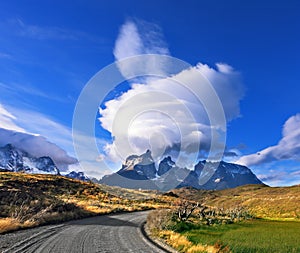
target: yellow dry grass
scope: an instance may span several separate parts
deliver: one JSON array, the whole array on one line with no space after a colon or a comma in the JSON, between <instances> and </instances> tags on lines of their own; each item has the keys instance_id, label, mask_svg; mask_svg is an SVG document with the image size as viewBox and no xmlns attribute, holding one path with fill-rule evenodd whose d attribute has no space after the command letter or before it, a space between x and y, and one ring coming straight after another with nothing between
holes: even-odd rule
<instances>
[{"instance_id":1,"label":"yellow dry grass","mask_svg":"<svg viewBox=\"0 0 300 253\"><path fill-rule=\"evenodd\" d=\"M1 218L0 221L0 233L11 231L15 230L21 227L21 223L16 219L10 218Z\"/></svg>"},{"instance_id":2,"label":"yellow dry grass","mask_svg":"<svg viewBox=\"0 0 300 253\"><path fill-rule=\"evenodd\" d=\"M144 191L124 189L117 187L113 187L102 185L66 178L61 176L29 174L10 172L0 172L0 211L1 223L1 228L0 233L18 229L22 227L28 227L74 219L113 212L134 211L168 207L171 201L170 197L159 195L154 191Z\"/></svg>"},{"instance_id":3,"label":"yellow dry grass","mask_svg":"<svg viewBox=\"0 0 300 253\"><path fill-rule=\"evenodd\" d=\"M195 245L187 239L187 237L173 231L168 230L164 230L159 232L159 237L164 239L165 242L172 247L180 252L191 253L216 253L220 252L220 249L210 245L205 245L199 244Z\"/></svg>"},{"instance_id":4,"label":"yellow dry grass","mask_svg":"<svg viewBox=\"0 0 300 253\"><path fill-rule=\"evenodd\" d=\"M187 250L186 253L200 253L204 252L211 253L217 253L220 251L213 246L209 246L211 245L204 246L199 244L198 245L194 245Z\"/></svg>"},{"instance_id":5,"label":"yellow dry grass","mask_svg":"<svg viewBox=\"0 0 300 253\"><path fill-rule=\"evenodd\" d=\"M227 209L238 206L243 207L256 217L265 219L288 220L300 220L300 185L285 187L270 187L262 185L247 185L231 189L221 190L222 191L205 190L187 189L187 188L172 190L175 193L181 198L185 198L191 200L200 202L204 201L207 206Z\"/></svg>"}]
</instances>

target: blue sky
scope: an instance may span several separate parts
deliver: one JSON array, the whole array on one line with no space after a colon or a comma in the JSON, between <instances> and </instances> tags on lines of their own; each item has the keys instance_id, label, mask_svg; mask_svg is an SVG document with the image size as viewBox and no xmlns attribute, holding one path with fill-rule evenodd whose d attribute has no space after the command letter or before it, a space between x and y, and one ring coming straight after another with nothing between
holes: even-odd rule
<instances>
[{"instance_id":1,"label":"blue sky","mask_svg":"<svg viewBox=\"0 0 300 253\"><path fill-rule=\"evenodd\" d=\"M69 156L74 156L71 137L73 111L79 94L90 78L102 68L114 62L116 58L114 54L116 41L120 36L120 28L129 21L141 27L146 22L159 38L161 48L166 48L171 56L184 60L194 66L200 62L215 69L215 63L227 63L238 72L245 91L237 99L240 113L228 121L226 149L239 153L238 161L249 162L249 166L267 183L274 185L300 184L300 149L296 142L300 140L298 132L300 107L299 93L300 67L300 33L300 5L299 1L211 1L159 1L93 1L1 1L0 6L0 103L1 121L5 129L37 134L43 136L67 152ZM97 137L102 144L108 141L109 134L105 134L98 125ZM284 136L282 132L285 124L286 128ZM281 155L285 149L288 154ZM125 91L123 86L119 91Z\"/></svg>"}]
</instances>

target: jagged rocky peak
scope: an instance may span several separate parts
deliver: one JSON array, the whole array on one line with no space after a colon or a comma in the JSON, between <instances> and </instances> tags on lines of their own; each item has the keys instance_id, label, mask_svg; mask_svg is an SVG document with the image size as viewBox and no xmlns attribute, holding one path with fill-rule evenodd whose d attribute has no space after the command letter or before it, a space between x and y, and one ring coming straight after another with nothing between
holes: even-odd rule
<instances>
[{"instance_id":1,"label":"jagged rocky peak","mask_svg":"<svg viewBox=\"0 0 300 253\"><path fill-rule=\"evenodd\" d=\"M206 165L206 160L201 160L203 161L200 161L195 165L194 170L198 177L199 176L200 176L204 167L205 163Z\"/></svg>"},{"instance_id":2,"label":"jagged rocky peak","mask_svg":"<svg viewBox=\"0 0 300 253\"><path fill-rule=\"evenodd\" d=\"M121 169L117 172L118 174L128 178L145 180L153 178L156 176L156 170L154 161L150 150L147 150L146 152L140 155L132 155L127 158Z\"/></svg>"},{"instance_id":3,"label":"jagged rocky peak","mask_svg":"<svg viewBox=\"0 0 300 253\"><path fill-rule=\"evenodd\" d=\"M55 164L51 158L47 156L42 156L44 157L34 158L32 159L35 163L36 168L43 171L48 172L56 172L56 174L60 174L58 169Z\"/></svg>"},{"instance_id":4,"label":"jagged rocky peak","mask_svg":"<svg viewBox=\"0 0 300 253\"><path fill-rule=\"evenodd\" d=\"M152 157L151 151L149 150L146 151L146 152L140 155L132 155L127 157L125 162L122 167L127 170L133 170L135 165L139 164L140 165L148 165L154 163L154 161Z\"/></svg>"},{"instance_id":5,"label":"jagged rocky peak","mask_svg":"<svg viewBox=\"0 0 300 253\"><path fill-rule=\"evenodd\" d=\"M157 173L159 177L160 176L161 176L169 171L172 167L176 166L175 162L174 162L170 156L165 157L159 164Z\"/></svg>"},{"instance_id":6,"label":"jagged rocky peak","mask_svg":"<svg viewBox=\"0 0 300 253\"><path fill-rule=\"evenodd\" d=\"M159 190L169 190L175 187L173 182L178 182L177 188L182 187L192 187L200 189L225 189L247 184L262 184L262 182L254 175L250 169L245 166L229 163L223 161L217 162L203 160L198 162L193 169L189 170L185 168L179 168L170 156L164 157L158 164L157 169L151 155L151 151L147 150L143 155L132 155L128 157L120 170L113 174L104 177L99 181L105 184L131 188L142 188L147 189L155 187ZM147 184L140 184L136 182L139 180L148 180ZM123 181L124 178L130 179L136 181ZM149 182L153 182L150 185Z\"/></svg>"},{"instance_id":7,"label":"jagged rocky peak","mask_svg":"<svg viewBox=\"0 0 300 253\"><path fill-rule=\"evenodd\" d=\"M19 171L23 169L23 161L22 152L21 152L13 147L11 144L8 144L3 147L0 148L0 165L1 169L12 171Z\"/></svg>"},{"instance_id":8,"label":"jagged rocky peak","mask_svg":"<svg viewBox=\"0 0 300 253\"><path fill-rule=\"evenodd\" d=\"M145 165L153 163L154 161L152 157L152 154L150 150L148 149L142 156L142 160L141 164Z\"/></svg>"},{"instance_id":9,"label":"jagged rocky peak","mask_svg":"<svg viewBox=\"0 0 300 253\"><path fill-rule=\"evenodd\" d=\"M250 169L245 166L226 162L222 161L218 162L205 161L201 161L196 165L194 170L190 172L189 176L181 183L181 186L190 186L196 182L199 185L193 185L193 187L201 189L220 189L233 188L241 185L250 184L263 184Z\"/></svg>"},{"instance_id":10,"label":"jagged rocky peak","mask_svg":"<svg viewBox=\"0 0 300 253\"><path fill-rule=\"evenodd\" d=\"M59 174L59 170L51 158L46 156L42 157L35 157L17 148L10 144L8 144L0 148L0 169L16 172L20 171L24 171L28 173L53 174Z\"/></svg>"},{"instance_id":11,"label":"jagged rocky peak","mask_svg":"<svg viewBox=\"0 0 300 253\"><path fill-rule=\"evenodd\" d=\"M71 172L65 175L67 177L83 181L90 181L89 177L88 177L83 173L85 172L81 172L71 171Z\"/></svg>"}]
</instances>

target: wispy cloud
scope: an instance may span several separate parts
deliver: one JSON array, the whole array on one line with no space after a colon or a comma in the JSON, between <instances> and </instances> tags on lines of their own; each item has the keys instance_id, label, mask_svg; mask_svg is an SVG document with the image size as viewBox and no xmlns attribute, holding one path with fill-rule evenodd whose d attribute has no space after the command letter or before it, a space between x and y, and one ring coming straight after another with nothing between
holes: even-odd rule
<instances>
[{"instance_id":1,"label":"wispy cloud","mask_svg":"<svg viewBox=\"0 0 300 253\"><path fill-rule=\"evenodd\" d=\"M29 133L34 133L46 137L50 141L57 144L68 152L69 154L74 155L72 140L72 132L70 128L43 114L35 111L29 110L22 108L17 108L10 106L6 106L8 111L15 116L14 122L19 125Z\"/></svg>"},{"instance_id":2,"label":"wispy cloud","mask_svg":"<svg viewBox=\"0 0 300 253\"><path fill-rule=\"evenodd\" d=\"M120 60L125 58L143 54L156 54L169 55L169 50L164 40L164 37L161 28L155 24L136 19L134 20L132 19L127 21L122 25L120 29L119 34L115 43L114 54L116 60ZM146 70L153 67L153 63L148 61L144 63L131 61L131 64L125 64L119 63L118 67L124 77L128 77L135 73L140 69ZM157 65L157 70L163 74L163 71Z\"/></svg>"},{"instance_id":3,"label":"wispy cloud","mask_svg":"<svg viewBox=\"0 0 300 253\"><path fill-rule=\"evenodd\" d=\"M0 146L10 143L23 150L33 155L40 156L49 156L52 158L62 171L72 170L83 171L88 175L99 178L108 173L113 172L110 170L106 170L101 165L102 160L98 158L102 155L98 153L93 153L86 143L95 142L100 146L104 146L104 142L94 136L88 136L84 133L80 134L80 140L77 144L85 148L80 150L85 153L79 154L78 158L85 158L78 163L73 144L72 129L52 119L48 116L42 114L31 110L27 110L23 108L17 108L0 104Z\"/></svg>"},{"instance_id":4,"label":"wispy cloud","mask_svg":"<svg viewBox=\"0 0 300 253\"><path fill-rule=\"evenodd\" d=\"M268 147L253 154L243 156L236 161L238 163L243 164L248 166L257 165L268 163L273 161L292 160L300 162L300 112L288 119L285 123L283 127L282 134L282 138L276 145Z\"/></svg>"},{"instance_id":5,"label":"wispy cloud","mask_svg":"<svg viewBox=\"0 0 300 253\"><path fill-rule=\"evenodd\" d=\"M52 26L44 26L26 23L23 19L19 18L13 18L15 19L10 19L6 21L6 25L10 26L12 28L16 35L35 39L40 40L74 40L72 41L83 39L88 40L94 42L99 42L103 43L105 41L104 39L90 34L83 31L69 29L60 27Z\"/></svg>"},{"instance_id":6,"label":"wispy cloud","mask_svg":"<svg viewBox=\"0 0 300 253\"><path fill-rule=\"evenodd\" d=\"M120 168L121 164L120 161L110 165L110 162L104 154L100 150L100 152L92 147L93 143L95 143L99 149L103 149L106 143L107 142L94 136L91 136L83 132L79 132L75 130L74 134L77 136L74 140L74 146L78 160L79 160L81 164L74 166L69 167L74 169L84 171L88 175L98 178L100 178L106 174L110 174L114 171Z\"/></svg>"},{"instance_id":7,"label":"wispy cloud","mask_svg":"<svg viewBox=\"0 0 300 253\"><path fill-rule=\"evenodd\" d=\"M291 175L294 176L300 176L300 170L299 170L292 172Z\"/></svg>"},{"instance_id":8,"label":"wispy cloud","mask_svg":"<svg viewBox=\"0 0 300 253\"><path fill-rule=\"evenodd\" d=\"M77 159L68 155L66 151L61 148L57 145L51 142L44 137L39 135L35 135L27 133L14 131L0 128L0 146L3 146L9 143L21 150L25 151L31 155L36 157L47 156L51 157L60 170L67 170L69 165L78 163Z\"/></svg>"},{"instance_id":9,"label":"wispy cloud","mask_svg":"<svg viewBox=\"0 0 300 253\"><path fill-rule=\"evenodd\" d=\"M258 174L257 177L263 182L271 186L278 186L284 184L285 180L287 177L287 172L283 171L279 171L273 172L275 171L269 171L268 174Z\"/></svg>"},{"instance_id":10,"label":"wispy cloud","mask_svg":"<svg viewBox=\"0 0 300 253\"><path fill-rule=\"evenodd\" d=\"M169 51L164 39L164 37L161 29L158 25L141 20L136 19L134 20L129 20L122 25L117 39L115 44L114 53L116 59L119 60L124 58L141 54L161 54L168 55Z\"/></svg>"},{"instance_id":11,"label":"wispy cloud","mask_svg":"<svg viewBox=\"0 0 300 253\"><path fill-rule=\"evenodd\" d=\"M63 103L67 103L69 100L65 97L60 97L56 95L47 93L37 88L27 84L26 85L14 84L16 83L11 84L7 84L0 82L0 86L2 94L3 95L4 95L4 93L6 98L20 97L24 98L24 95L29 96L27 95L38 97L45 98L49 100L52 100Z\"/></svg>"},{"instance_id":12,"label":"wispy cloud","mask_svg":"<svg viewBox=\"0 0 300 253\"><path fill-rule=\"evenodd\" d=\"M259 179L263 181L265 183L271 186L285 186L299 184L300 182L300 165L299 163L294 161L285 160L283 161L275 161L263 164L257 165L252 166L251 169L255 172Z\"/></svg>"},{"instance_id":13,"label":"wispy cloud","mask_svg":"<svg viewBox=\"0 0 300 253\"><path fill-rule=\"evenodd\" d=\"M25 132L25 129L24 129L17 125L16 121L16 117L4 108L4 106L0 104L0 123L1 123L0 127L6 129L21 132Z\"/></svg>"},{"instance_id":14,"label":"wispy cloud","mask_svg":"<svg viewBox=\"0 0 300 253\"><path fill-rule=\"evenodd\" d=\"M103 37L88 33L87 32L75 29L71 29L66 27L52 26L46 26L34 24L27 23L23 18L17 17L19 18L12 18L0 21L0 28L8 34L16 36L38 40L44 41L45 40L61 40L78 41L83 40L95 43L102 45L107 43L107 39L103 38Z\"/></svg>"},{"instance_id":15,"label":"wispy cloud","mask_svg":"<svg viewBox=\"0 0 300 253\"><path fill-rule=\"evenodd\" d=\"M71 129L42 114L33 111L0 105L0 144L3 145L10 143L34 155L42 156L43 155L48 155L54 160L61 169L67 169L68 164L73 164L78 161L73 157L74 154Z\"/></svg>"},{"instance_id":16,"label":"wispy cloud","mask_svg":"<svg viewBox=\"0 0 300 253\"><path fill-rule=\"evenodd\" d=\"M10 54L2 52L0 52L0 60L1 58L4 59L13 59L13 56Z\"/></svg>"}]
</instances>

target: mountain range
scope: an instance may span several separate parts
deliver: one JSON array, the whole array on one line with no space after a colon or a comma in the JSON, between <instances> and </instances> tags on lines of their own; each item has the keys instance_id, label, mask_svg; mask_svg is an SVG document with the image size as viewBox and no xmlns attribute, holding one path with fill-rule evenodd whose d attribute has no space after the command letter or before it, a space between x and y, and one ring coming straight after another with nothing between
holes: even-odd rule
<instances>
[{"instance_id":1,"label":"mountain range","mask_svg":"<svg viewBox=\"0 0 300 253\"><path fill-rule=\"evenodd\" d=\"M126 188L141 189L153 189L167 191L174 188L191 187L198 189L218 190L223 189L232 188L243 185L250 184L263 184L250 169L245 166L229 163L223 161L219 162L199 161L192 170L185 168L179 168L170 156L163 158L158 164L157 169L150 150L147 150L143 155L132 155L128 157L120 170L113 174L104 176L99 182L103 184L114 186L118 186Z\"/></svg>"},{"instance_id":2,"label":"mountain range","mask_svg":"<svg viewBox=\"0 0 300 253\"><path fill-rule=\"evenodd\" d=\"M187 187L192 187L198 189L212 189L217 190L236 187L241 185L250 184L263 184L249 168L241 165L229 163L222 161L218 163L205 161L199 161L192 170L185 168L179 168L170 156L165 157L156 165L149 149L144 154L138 155L132 155L127 158L120 170L115 173L108 175L97 181L99 183L114 186L119 186L124 188L141 189L148 189L166 191L176 188ZM0 170L5 171L21 172L40 174L62 175L59 170L51 158L47 156L35 157L19 149L8 143L5 147L0 147ZM82 172L73 171L63 176L84 181L95 180L89 178Z\"/></svg>"},{"instance_id":3,"label":"mountain range","mask_svg":"<svg viewBox=\"0 0 300 253\"><path fill-rule=\"evenodd\" d=\"M19 172L23 172L33 174L44 174L61 175L60 171L57 167L52 159L48 156L36 157L22 150L17 148L10 144L8 144L3 147L0 147L0 170L5 171ZM80 180L85 181L89 181L89 178L82 172L77 172L73 171L63 176L71 178Z\"/></svg>"},{"instance_id":4,"label":"mountain range","mask_svg":"<svg viewBox=\"0 0 300 253\"><path fill-rule=\"evenodd\" d=\"M60 174L59 170L56 166L51 158L47 156L37 157L32 156L26 152L16 148L12 144L8 144L5 146L0 148L0 169L3 170L17 172L23 171L29 173L36 173L49 174L58 175Z\"/></svg>"}]
</instances>

